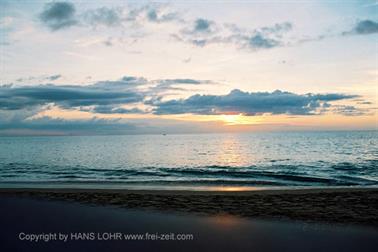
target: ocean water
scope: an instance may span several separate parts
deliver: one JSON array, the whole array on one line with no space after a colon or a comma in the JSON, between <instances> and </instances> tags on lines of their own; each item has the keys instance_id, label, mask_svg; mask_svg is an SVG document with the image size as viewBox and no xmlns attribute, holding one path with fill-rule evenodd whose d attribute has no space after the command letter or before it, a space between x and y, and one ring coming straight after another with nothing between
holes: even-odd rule
<instances>
[{"instance_id":1,"label":"ocean water","mask_svg":"<svg viewBox=\"0 0 378 252\"><path fill-rule=\"evenodd\" d=\"M30 183L48 184L52 186L85 184L94 187L109 185L116 187L139 186L160 186L164 187L187 186L191 187L202 186L260 187L311 186L378 186L378 131L368 132L329 132L221 134L155 135L91 136L0 137L0 182L3 186L7 184L20 185Z\"/></svg>"}]
</instances>

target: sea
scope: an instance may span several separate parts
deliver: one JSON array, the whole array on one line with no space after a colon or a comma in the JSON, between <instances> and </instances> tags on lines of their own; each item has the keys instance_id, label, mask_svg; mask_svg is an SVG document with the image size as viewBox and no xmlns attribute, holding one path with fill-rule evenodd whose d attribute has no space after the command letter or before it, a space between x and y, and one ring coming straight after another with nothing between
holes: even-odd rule
<instances>
[{"instance_id":1,"label":"sea","mask_svg":"<svg viewBox=\"0 0 378 252\"><path fill-rule=\"evenodd\" d=\"M32 136L0 137L0 187L66 187L89 188L190 189L276 188L299 187L378 186L378 131L349 131L347 132L296 132L246 133L159 135L64 136Z\"/></svg>"}]
</instances>

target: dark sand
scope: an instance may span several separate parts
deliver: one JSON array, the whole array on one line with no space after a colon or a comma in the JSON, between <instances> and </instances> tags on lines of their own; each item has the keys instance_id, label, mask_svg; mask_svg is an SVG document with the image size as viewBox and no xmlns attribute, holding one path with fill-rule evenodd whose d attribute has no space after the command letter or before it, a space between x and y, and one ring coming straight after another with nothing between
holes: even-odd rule
<instances>
[{"instance_id":1,"label":"dark sand","mask_svg":"<svg viewBox=\"0 0 378 252\"><path fill-rule=\"evenodd\" d=\"M190 213L204 215L211 215L224 214L242 217L279 220L297 220L309 222L339 223L365 225L378 227L378 188L340 188L338 189L315 189L281 190L245 191L190 191L144 190L68 189L0 189L0 196L12 196L74 201L102 205L112 205L123 208L134 209L154 210L166 212Z\"/></svg>"},{"instance_id":2,"label":"dark sand","mask_svg":"<svg viewBox=\"0 0 378 252\"><path fill-rule=\"evenodd\" d=\"M0 189L0 222L1 226L0 243L0 251L281 251L375 251L378 246L377 204L378 189L346 189L228 192L152 191L48 189ZM96 234L106 232L119 232L123 234L143 234L147 233L171 234L192 234L195 239L182 241L160 241L142 240L99 241ZM93 232L96 236L95 240L61 242L63 241L38 242L20 241L18 237L20 232L37 234L42 233L62 233Z\"/></svg>"}]
</instances>

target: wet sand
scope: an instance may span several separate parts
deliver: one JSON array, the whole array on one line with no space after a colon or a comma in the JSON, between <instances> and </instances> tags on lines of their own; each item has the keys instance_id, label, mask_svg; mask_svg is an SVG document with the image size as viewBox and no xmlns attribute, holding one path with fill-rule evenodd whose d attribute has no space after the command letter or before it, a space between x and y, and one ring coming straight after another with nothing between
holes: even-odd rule
<instances>
[{"instance_id":1,"label":"wet sand","mask_svg":"<svg viewBox=\"0 0 378 252\"><path fill-rule=\"evenodd\" d=\"M225 214L215 214L203 216L183 212L176 214L151 210L133 210L110 206L100 206L98 200L113 196L115 192L97 196L93 198L99 192L79 192L80 197L96 199L96 204L86 204L56 200L47 200L40 197L46 197L48 192L41 193L36 197L36 191L32 197L24 193L19 194L2 193L0 200L0 221L1 225L0 240L0 251L262 251L317 251L376 251L378 244L378 231L376 227L366 227L350 225L332 225L314 224L292 221L287 222L279 221L265 221L248 218L242 218ZM181 234L192 235L193 239L183 240L102 240L98 239L106 233L118 233L122 235L135 234L172 234L176 235ZM31 241L25 240L25 235L32 234L48 234L61 233L75 237L78 232L95 234L95 239L69 239L65 242L61 240L39 241ZM144 202L161 202L158 192L148 194L126 192L116 196L122 198L143 197ZM72 198L72 192L59 193L60 197L65 194L65 199ZM183 193L172 197L177 197L191 194ZM50 196L55 195L56 192L49 192ZM168 196L166 191L162 197ZM133 199L134 203L141 200ZM265 196L277 194L262 194Z\"/></svg>"},{"instance_id":2,"label":"wet sand","mask_svg":"<svg viewBox=\"0 0 378 252\"><path fill-rule=\"evenodd\" d=\"M212 216L221 214L242 217L272 220L284 220L327 223L338 223L364 225L378 227L378 188L353 188L321 189L277 190L247 191L184 191L154 190L74 189L0 189L0 196L22 197L53 200L73 201L98 205L116 206L120 208L163 212L170 213L188 213L196 215L205 215Z\"/></svg>"}]
</instances>

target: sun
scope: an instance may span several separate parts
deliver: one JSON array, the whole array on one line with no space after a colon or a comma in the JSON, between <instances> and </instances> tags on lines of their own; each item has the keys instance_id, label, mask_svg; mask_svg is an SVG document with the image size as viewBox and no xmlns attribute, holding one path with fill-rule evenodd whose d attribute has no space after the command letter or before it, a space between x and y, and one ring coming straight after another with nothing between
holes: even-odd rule
<instances>
[{"instance_id":1,"label":"sun","mask_svg":"<svg viewBox=\"0 0 378 252\"><path fill-rule=\"evenodd\" d=\"M238 114L234 115L221 115L219 119L225 123L225 125L245 125L254 124L258 121L256 119L251 116L245 116L241 114Z\"/></svg>"}]
</instances>

